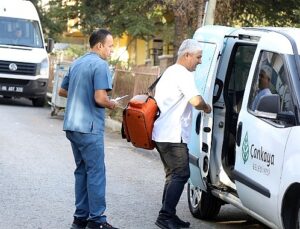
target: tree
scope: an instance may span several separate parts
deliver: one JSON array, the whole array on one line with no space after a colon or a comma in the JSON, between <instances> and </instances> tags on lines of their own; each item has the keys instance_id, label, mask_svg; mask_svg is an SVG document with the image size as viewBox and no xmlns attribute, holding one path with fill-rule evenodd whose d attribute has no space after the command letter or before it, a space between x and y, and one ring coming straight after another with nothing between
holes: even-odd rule
<instances>
[{"instance_id":1,"label":"tree","mask_svg":"<svg viewBox=\"0 0 300 229\"><path fill-rule=\"evenodd\" d=\"M185 38L190 37L196 28L199 27L199 21L201 21L203 12L203 4L204 0L131 0L124 1L116 0L74 0L75 4L66 4L67 1L55 0L49 0L49 9L47 12L40 8L40 15L44 30L50 36L58 40L66 29L68 19L79 17L82 30L84 34L88 35L96 28L102 27L107 28L116 36L121 36L125 33L134 39L139 38L145 40L149 40L158 35L163 37L168 42L173 44L176 52L180 44ZM41 0L31 0L37 3Z\"/></svg>"},{"instance_id":2,"label":"tree","mask_svg":"<svg viewBox=\"0 0 300 229\"><path fill-rule=\"evenodd\" d=\"M173 42L174 48L174 53L176 53L182 41L187 38L191 38L193 33L197 28L201 26L204 12L205 0L165 0L166 7L167 11L171 11L173 15L174 21L173 20L174 26L174 38Z\"/></svg>"},{"instance_id":3,"label":"tree","mask_svg":"<svg viewBox=\"0 0 300 229\"><path fill-rule=\"evenodd\" d=\"M248 26L299 26L300 22L300 6L298 0L268 0L264 1L258 0L250 0L246 1L242 0L217 0L216 21L217 24L228 25L235 26L233 25Z\"/></svg>"},{"instance_id":4,"label":"tree","mask_svg":"<svg viewBox=\"0 0 300 229\"><path fill-rule=\"evenodd\" d=\"M67 28L68 14L67 10L72 10L66 6L63 2L62 0L49 0L47 7L48 9L47 11L41 4L41 0L31 0L31 1L35 6L37 9L41 22L43 28L43 32L45 35L45 37L50 37L56 39L54 40L59 40L64 32L65 32Z\"/></svg>"},{"instance_id":5,"label":"tree","mask_svg":"<svg viewBox=\"0 0 300 229\"><path fill-rule=\"evenodd\" d=\"M83 31L88 35L95 27L105 27L109 28L114 35L121 36L124 32L131 36L135 38L140 38L145 40L150 38L155 34L156 30L155 24L159 20L159 15L156 14L156 8L159 2L152 0L133 0L129 1L111 0L97 1L99 0L82 0L82 6L80 10L82 13L82 23Z\"/></svg>"},{"instance_id":6,"label":"tree","mask_svg":"<svg viewBox=\"0 0 300 229\"><path fill-rule=\"evenodd\" d=\"M162 3L158 0L132 0L128 1L110 0L74 0L72 5L66 1L58 0L49 0L49 10L46 12L40 8L40 15L43 25L49 36L55 37L59 37L62 33L66 31L67 23L68 19L80 18L79 19L83 34L88 35L96 28L108 28L115 35L120 36L125 33L134 38L149 39L154 36L157 30L156 23L161 20L161 15L157 13L157 7ZM31 0L38 3L41 0Z\"/></svg>"},{"instance_id":7,"label":"tree","mask_svg":"<svg viewBox=\"0 0 300 229\"><path fill-rule=\"evenodd\" d=\"M110 6L110 1L108 0L97 1L95 0L83 0L79 2L81 3L76 5L77 9L75 9L77 15L80 19L80 23L82 30L83 33L87 35L89 34L97 28L102 27L108 27L107 23L108 9Z\"/></svg>"},{"instance_id":8,"label":"tree","mask_svg":"<svg viewBox=\"0 0 300 229\"><path fill-rule=\"evenodd\" d=\"M77 0L71 1L53 0L49 0L49 10L45 11L40 8L40 15L44 30L49 37L53 37L59 40L60 36L66 31L68 18L70 19L78 17L82 32L88 36L96 27L108 28L115 36L122 36L124 33L130 36L133 40L139 38L145 40L149 40L156 36L162 37L165 42L173 44L175 54L182 40L187 38L191 38L195 30L202 25L204 11L206 0L104 0ZM300 26L300 5L297 0L268 0L264 1L258 0L218 0L215 16L215 24L234 26ZM34 4L39 5L40 0L31 0ZM72 2L76 4L66 4Z\"/></svg>"}]
</instances>

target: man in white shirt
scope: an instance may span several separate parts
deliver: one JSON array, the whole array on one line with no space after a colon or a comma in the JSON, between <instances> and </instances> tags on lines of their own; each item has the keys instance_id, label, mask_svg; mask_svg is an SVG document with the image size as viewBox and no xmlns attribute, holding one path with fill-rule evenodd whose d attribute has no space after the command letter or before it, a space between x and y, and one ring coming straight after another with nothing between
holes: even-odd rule
<instances>
[{"instance_id":1,"label":"man in white shirt","mask_svg":"<svg viewBox=\"0 0 300 229\"><path fill-rule=\"evenodd\" d=\"M271 67L267 65L263 65L260 71L259 76L259 81L258 85L259 89L258 94L256 95L254 100L252 104L252 109L254 112L257 108L259 100L263 97L263 96L272 94L269 88L272 74L272 69Z\"/></svg>"},{"instance_id":2,"label":"man in white shirt","mask_svg":"<svg viewBox=\"0 0 300 229\"><path fill-rule=\"evenodd\" d=\"M185 185L190 175L188 150L187 146L191 124L192 106L207 113L211 113L211 107L203 99L196 87L193 72L198 64L201 64L202 50L200 43L193 39L188 39L183 41L178 51L178 58L176 64L168 67L162 76L156 87L155 98L161 113L157 120L155 121L152 136L152 138L160 155L166 175L166 180L162 200L162 206L155 224L159 227L165 229L187 228L191 224L182 220L176 215L176 207L183 191Z\"/></svg>"}]
</instances>

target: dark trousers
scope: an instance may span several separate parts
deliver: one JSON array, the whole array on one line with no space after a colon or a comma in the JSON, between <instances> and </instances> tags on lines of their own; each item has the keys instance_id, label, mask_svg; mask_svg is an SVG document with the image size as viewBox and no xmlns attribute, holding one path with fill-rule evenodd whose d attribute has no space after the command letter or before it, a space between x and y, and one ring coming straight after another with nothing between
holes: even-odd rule
<instances>
[{"instance_id":1,"label":"dark trousers","mask_svg":"<svg viewBox=\"0 0 300 229\"><path fill-rule=\"evenodd\" d=\"M159 213L159 218L165 219L170 218L176 215L176 207L178 203L182 193L184 189L184 186L188 180L190 175L187 144L183 143L176 143L156 142L156 148L160 154L161 160L164 166L166 177L162 200L162 207Z\"/></svg>"}]
</instances>

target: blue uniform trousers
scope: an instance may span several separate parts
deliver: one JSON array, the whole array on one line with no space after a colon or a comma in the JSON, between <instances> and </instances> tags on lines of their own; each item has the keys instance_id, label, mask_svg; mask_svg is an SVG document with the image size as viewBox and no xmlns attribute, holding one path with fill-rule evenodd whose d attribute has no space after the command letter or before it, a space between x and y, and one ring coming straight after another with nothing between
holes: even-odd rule
<instances>
[{"instance_id":1,"label":"blue uniform trousers","mask_svg":"<svg viewBox=\"0 0 300 229\"><path fill-rule=\"evenodd\" d=\"M106 208L105 192L106 188L106 181L104 157L104 143L103 134L88 134L70 131L66 131L66 137L70 140L76 165L76 168L74 172L75 178L75 204L76 208L74 216L78 218L85 219L96 222L106 222L106 216L103 215Z\"/></svg>"}]
</instances>

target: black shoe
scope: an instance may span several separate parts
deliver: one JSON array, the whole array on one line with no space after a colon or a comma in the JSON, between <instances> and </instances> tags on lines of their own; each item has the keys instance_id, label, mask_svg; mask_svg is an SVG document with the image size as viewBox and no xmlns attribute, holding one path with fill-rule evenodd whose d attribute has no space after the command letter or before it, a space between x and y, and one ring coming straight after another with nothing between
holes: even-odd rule
<instances>
[{"instance_id":1,"label":"black shoe","mask_svg":"<svg viewBox=\"0 0 300 229\"><path fill-rule=\"evenodd\" d=\"M74 219L70 229L85 229L87 225L88 221L87 223L87 220L78 218L76 217L74 217Z\"/></svg>"},{"instance_id":2,"label":"black shoe","mask_svg":"<svg viewBox=\"0 0 300 229\"><path fill-rule=\"evenodd\" d=\"M114 227L113 226L106 222L100 223L95 222L91 221L89 221L87 225L86 229L119 229Z\"/></svg>"},{"instance_id":3,"label":"black shoe","mask_svg":"<svg viewBox=\"0 0 300 229\"><path fill-rule=\"evenodd\" d=\"M175 220L171 218L169 219L160 219L158 218L155 223L157 226L163 229L180 229L179 225L175 222Z\"/></svg>"},{"instance_id":4,"label":"black shoe","mask_svg":"<svg viewBox=\"0 0 300 229\"><path fill-rule=\"evenodd\" d=\"M175 223L180 227L183 228L189 228L190 226L190 222L188 222L181 220L176 214L173 218Z\"/></svg>"}]
</instances>

